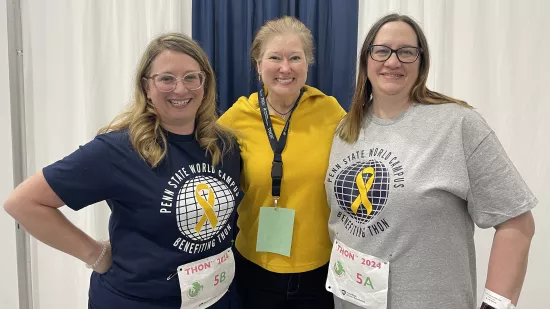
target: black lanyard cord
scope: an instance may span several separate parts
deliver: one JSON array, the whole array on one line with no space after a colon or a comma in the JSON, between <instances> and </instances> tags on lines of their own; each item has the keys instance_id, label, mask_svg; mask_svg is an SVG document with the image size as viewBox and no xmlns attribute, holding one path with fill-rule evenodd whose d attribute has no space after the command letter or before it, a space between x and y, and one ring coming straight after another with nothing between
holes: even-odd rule
<instances>
[{"instance_id":1,"label":"black lanyard cord","mask_svg":"<svg viewBox=\"0 0 550 309\"><path fill-rule=\"evenodd\" d=\"M259 105L265 129L272 149L274 153L274 158L272 164L271 174L272 182L272 196L278 199L280 196L281 185L283 174L283 170L282 153L286 145L288 131L291 117L299 102L304 90L300 90L300 93L294 105L290 111L288 118L278 141L270 118L263 87L261 87L258 93Z\"/></svg>"}]
</instances>

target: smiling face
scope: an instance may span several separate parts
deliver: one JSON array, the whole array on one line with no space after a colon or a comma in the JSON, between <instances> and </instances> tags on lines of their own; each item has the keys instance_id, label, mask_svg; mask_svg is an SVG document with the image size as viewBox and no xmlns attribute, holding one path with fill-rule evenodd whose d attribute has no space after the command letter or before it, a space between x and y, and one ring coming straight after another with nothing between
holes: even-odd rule
<instances>
[{"instance_id":1,"label":"smiling face","mask_svg":"<svg viewBox=\"0 0 550 309\"><path fill-rule=\"evenodd\" d=\"M297 34L289 33L272 36L264 45L262 56L257 62L257 68L264 84L268 89L270 96L274 96L283 100L296 97L306 82L308 69L308 64L301 39Z\"/></svg>"},{"instance_id":2,"label":"smiling face","mask_svg":"<svg viewBox=\"0 0 550 309\"><path fill-rule=\"evenodd\" d=\"M373 97L392 96L401 96L408 99L410 92L418 77L419 73L420 60L410 63L402 63L398 60L397 56L394 52L389 59L383 62L379 62L372 59L370 54L368 58L367 69L368 78L372 85ZM398 21L396 22L389 22L383 25L379 30L372 44L373 45L384 45L395 50L404 47L418 47L418 40L415 32L413 28L405 22Z\"/></svg>"},{"instance_id":3,"label":"smiling face","mask_svg":"<svg viewBox=\"0 0 550 309\"><path fill-rule=\"evenodd\" d=\"M146 92L147 97L152 103L160 119L163 128L173 133L180 134L191 134L194 129L195 118L204 96L204 87L194 90L189 90L184 84L182 80L178 81L174 89L169 92L162 92L158 90L153 79L147 79ZM153 61L151 65L150 76L157 74L163 74L168 73L178 78L182 77L188 73L202 71L198 62L187 54L170 50L165 50L158 55Z\"/></svg>"}]
</instances>

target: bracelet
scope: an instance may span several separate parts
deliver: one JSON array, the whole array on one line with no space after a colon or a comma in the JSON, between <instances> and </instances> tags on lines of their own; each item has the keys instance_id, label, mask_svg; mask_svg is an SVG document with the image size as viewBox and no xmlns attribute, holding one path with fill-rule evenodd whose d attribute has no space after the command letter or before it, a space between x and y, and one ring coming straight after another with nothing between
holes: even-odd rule
<instances>
[{"instance_id":1,"label":"bracelet","mask_svg":"<svg viewBox=\"0 0 550 309\"><path fill-rule=\"evenodd\" d=\"M107 247L107 242L105 241L100 242L103 244L102 252L101 253L97 260L92 264L91 265L86 263L86 267L90 269L94 269L99 263L102 260L106 253Z\"/></svg>"}]
</instances>

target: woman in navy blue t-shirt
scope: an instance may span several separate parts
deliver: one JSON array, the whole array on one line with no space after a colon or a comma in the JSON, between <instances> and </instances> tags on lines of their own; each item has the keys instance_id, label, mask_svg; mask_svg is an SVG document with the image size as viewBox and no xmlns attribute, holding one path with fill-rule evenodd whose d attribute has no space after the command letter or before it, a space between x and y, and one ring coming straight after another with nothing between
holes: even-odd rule
<instances>
[{"instance_id":1,"label":"woman in navy blue t-shirt","mask_svg":"<svg viewBox=\"0 0 550 309\"><path fill-rule=\"evenodd\" d=\"M236 308L231 285L235 270L231 247L233 218L239 193L240 164L239 150L231 134L216 124L215 77L206 55L195 41L182 34L171 33L159 36L149 44L139 63L135 81L134 101L125 112L118 116L91 141L63 159L48 166L18 186L3 206L28 232L41 241L81 260L93 269L89 294L89 308L114 309L130 308L134 309L218 308ZM58 209L65 204L75 211L105 199L112 211L109 226L110 242L96 241L72 224Z\"/></svg>"}]
</instances>

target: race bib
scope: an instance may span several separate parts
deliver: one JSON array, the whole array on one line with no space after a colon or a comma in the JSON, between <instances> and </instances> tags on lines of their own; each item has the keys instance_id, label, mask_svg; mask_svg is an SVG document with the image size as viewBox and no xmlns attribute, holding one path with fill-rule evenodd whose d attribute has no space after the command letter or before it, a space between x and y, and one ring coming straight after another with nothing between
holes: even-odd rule
<instances>
[{"instance_id":1,"label":"race bib","mask_svg":"<svg viewBox=\"0 0 550 309\"><path fill-rule=\"evenodd\" d=\"M182 297L181 309L187 309L206 308L217 302L227 291L234 277L235 271L235 263L232 250L230 248L218 254L207 258L186 264L178 267L178 275Z\"/></svg>"},{"instance_id":2,"label":"race bib","mask_svg":"<svg viewBox=\"0 0 550 309\"><path fill-rule=\"evenodd\" d=\"M376 309L387 309L387 304L388 280L389 276L389 262L367 254L362 253L349 247L335 238L331 254L329 270L326 283L326 289L342 300L347 301L363 308Z\"/></svg>"}]
</instances>

